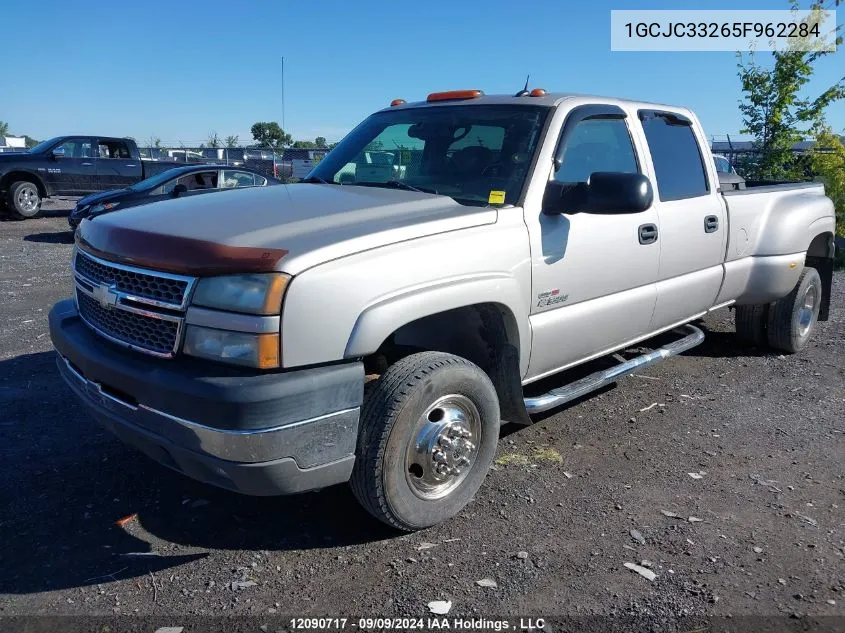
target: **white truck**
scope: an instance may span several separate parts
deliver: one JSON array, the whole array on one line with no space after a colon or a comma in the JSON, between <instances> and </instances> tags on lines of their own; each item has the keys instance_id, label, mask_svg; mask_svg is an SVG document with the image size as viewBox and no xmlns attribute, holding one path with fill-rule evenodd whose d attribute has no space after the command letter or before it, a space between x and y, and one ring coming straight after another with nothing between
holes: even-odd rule
<instances>
[{"instance_id":1,"label":"white truck","mask_svg":"<svg viewBox=\"0 0 845 633\"><path fill-rule=\"evenodd\" d=\"M396 101L355 128L300 184L173 200L82 221L73 256L75 298L55 304L49 326L63 377L99 422L161 463L196 479L250 495L275 495L311 490L349 481L358 500L376 517L401 530L417 530L450 518L472 499L484 480L495 453L501 423L530 424L532 414L551 409L646 365L699 344L705 335L692 322L719 308L734 306L739 340L791 353L806 347L818 321L828 317L834 248L834 209L820 184L783 185L722 192L702 128L686 108L590 96L553 94L537 89L510 96L487 96L476 90L430 94L423 103ZM526 395L526 385L670 331L677 337L654 351L538 395ZM404 172L384 171L382 179L348 179L371 147L402 147Z\"/></svg>"}]
</instances>

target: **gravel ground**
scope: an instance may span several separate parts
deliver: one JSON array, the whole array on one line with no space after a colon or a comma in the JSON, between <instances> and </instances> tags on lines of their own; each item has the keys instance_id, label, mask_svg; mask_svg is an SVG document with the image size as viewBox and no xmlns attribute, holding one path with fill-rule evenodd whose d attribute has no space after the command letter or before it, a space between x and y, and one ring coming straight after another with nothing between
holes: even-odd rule
<instances>
[{"instance_id":1,"label":"gravel ground","mask_svg":"<svg viewBox=\"0 0 845 633\"><path fill-rule=\"evenodd\" d=\"M71 237L60 209L39 220L0 223L0 296L3 302L0 364L0 614L167 614L176 619L199 615L257 615L253 623L283 615L429 616L428 601L451 600L451 616L635 616L652 628L676 616L779 616L778 620L845 630L845 362L845 274L835 274L832 319L820 325L813 343L803 354L785 357L735 345L731 313L722 309L706 319L707 340L703 345L544 418L530 428L504 429L494 469L474 502L451 522L413 535L396 535L365 514L345 486L289 498L247 498L198 484L149 461L92 424L57 375L45 317L53 302L70 294L68 267ZM658 575L653 582L624 567L624 563L642 564ZM495 587L479 586L477 581L490 578ZM761 619L741 630L760 630ZM114 521L132 515L123 528Z\"/></svg>"}]
</instances>

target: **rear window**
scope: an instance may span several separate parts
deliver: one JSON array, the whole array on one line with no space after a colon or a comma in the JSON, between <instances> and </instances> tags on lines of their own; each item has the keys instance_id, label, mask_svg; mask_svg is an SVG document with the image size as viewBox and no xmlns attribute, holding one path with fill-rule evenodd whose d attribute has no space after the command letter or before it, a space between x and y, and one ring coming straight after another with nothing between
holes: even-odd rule
<instances>
[{"instance_id":1,"label":"rear window","mask_svg":"<svg viewBox=\"0 0 845 633\"><path fill-rule=\"evenodd\" d=\"M654 166L659 197L663 202L696 197L708 194L709 189L701 153L689 120L670 113L640 111L640 116Z\"/></svg>"}]
</instances>

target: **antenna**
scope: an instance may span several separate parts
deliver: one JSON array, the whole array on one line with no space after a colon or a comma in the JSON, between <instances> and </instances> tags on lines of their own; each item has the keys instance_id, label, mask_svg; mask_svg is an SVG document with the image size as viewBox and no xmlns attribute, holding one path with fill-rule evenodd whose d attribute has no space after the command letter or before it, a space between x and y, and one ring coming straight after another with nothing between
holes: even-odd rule
<instances>
[{"instance_id":1,"label":"antenna","mask_svg":"<svg viewBox=\"0 0 845 633\"><path fill-rule=\"evenodd\" d=\"M525 96L529 94L528 88L530 76L530 74L528 74L526 78L526 80L524 88L516 93L514 96L519 97Z\"/></svg>"}]
</instances>

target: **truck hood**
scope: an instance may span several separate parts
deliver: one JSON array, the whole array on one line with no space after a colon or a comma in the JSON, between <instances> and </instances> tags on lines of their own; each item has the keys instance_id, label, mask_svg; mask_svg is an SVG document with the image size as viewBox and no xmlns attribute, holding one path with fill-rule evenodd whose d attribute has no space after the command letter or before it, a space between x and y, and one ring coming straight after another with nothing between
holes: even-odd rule
<instances>
[{"instance_id":1,"label":"truck hood","mask_svg":"<svg viewBox=\"0 0 845 633\"><path fill-rule=\"evenodd\" d=\"M370 249L448 231L494 223L497 216L496 208L465 206L446 196L389 189L344 185L296 184L219 192L213 196L199 196L170 200L108 214L83 222L76 236L80 246L104 258L164 271L201 275L241 272L280 271L295 274L320 263Z\"/></svg>"},{"instance_id":2,"label":"truck hood","mask_svg":"<svg viewBox=\"0 0 845 633\"><path fill-rule=\"evenodd\" d=\"M0 170L4 170L7 164L19 164L39 161L40 160L44 160L45 156L42 154L31 154L25 151L19 152L4 152L0 153Z\"/></svg>"}]
</instances>

